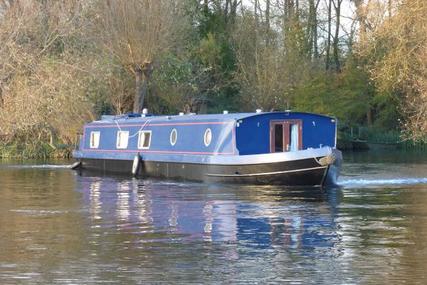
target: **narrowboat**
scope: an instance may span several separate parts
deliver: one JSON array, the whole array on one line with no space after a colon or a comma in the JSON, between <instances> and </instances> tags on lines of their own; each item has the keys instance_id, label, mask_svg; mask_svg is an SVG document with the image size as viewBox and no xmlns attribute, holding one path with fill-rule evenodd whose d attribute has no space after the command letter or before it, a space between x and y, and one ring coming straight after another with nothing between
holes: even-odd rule
<instances>
[{"instance_id":1,"label":"narrowboat","mask_svg":"<svg viewBox=\"0 0 427 285\"><path fill-rule=\"evenodd\" d=\"M337 136L337 120L332 117L316 114L290 111L276 112L232 113L198 115L194 114L163 116L148 115L145 109L143 114L132 114L113 116L102 116L101 120L85 124L78 148L72 153L76 160L75 167L81 170L96 170L104 172L120 172L141 177L152 177L210 182L254 184L277 184L291 186L321 186L335 183L338 176L342 160L341 152L336 148Z\"/></svg>"}]
</instances>

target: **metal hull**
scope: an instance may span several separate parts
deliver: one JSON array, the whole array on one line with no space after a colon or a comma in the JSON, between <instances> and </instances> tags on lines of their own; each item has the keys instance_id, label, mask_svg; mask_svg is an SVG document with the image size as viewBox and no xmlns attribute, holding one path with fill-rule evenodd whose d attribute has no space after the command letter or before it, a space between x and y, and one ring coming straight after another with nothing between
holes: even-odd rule
<instances>
[{"instance_id":1,"label":"metal hull","mask_svg":"<svg viewBox=\"0 0 427 285\"><path fill-rule=\"evenodd\" d=\"M341 153L337 150L331 150L330 153L334 155L334 160L333 164L322 165L319 161L325 155L308 158L304 157L300 159L294 156L292 160L286 161L282 161L276 158L270 161L256 161L256 163L243 164L241 160L234 162L232 160L222 163L198 163L157 161L141 160L136 175L142 177L152 177L168 179L222 183L255 184L281 185L294 186L319 186L327 184L335 184L338 176L342 158ZM81 158L82 166L82 170L99 171L103 172L131 174L134 162L131 160Z\"/></svg>"}]
</instances>

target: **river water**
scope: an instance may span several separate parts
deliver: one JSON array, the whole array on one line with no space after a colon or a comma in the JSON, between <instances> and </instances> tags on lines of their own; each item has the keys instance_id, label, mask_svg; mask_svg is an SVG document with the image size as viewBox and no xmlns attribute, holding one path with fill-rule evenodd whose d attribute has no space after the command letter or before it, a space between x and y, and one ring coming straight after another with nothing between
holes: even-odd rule
<instances>
[{"instance_id":1,"label":"river water","mask_svg":"<svg viewBox=\"0 0 427 285\"><path fill-rule=\"evenodd\" d=\"M260 186L233 186L134 179L127 177L80 175L64 167L70 162L32 163L0 162L0 284L91 284L212 283L216 284L227 283L257 284L272 283L309 284L427 284L427 153L344 153L345 161L339 187L332 189L288 189L284 187Z\"/></svg>"}]
</instances>

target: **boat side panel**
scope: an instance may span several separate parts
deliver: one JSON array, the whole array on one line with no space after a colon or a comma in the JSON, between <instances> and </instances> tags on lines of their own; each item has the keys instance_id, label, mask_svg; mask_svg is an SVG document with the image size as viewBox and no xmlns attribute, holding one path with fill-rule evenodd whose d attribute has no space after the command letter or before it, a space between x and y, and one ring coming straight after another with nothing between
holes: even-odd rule
<instances>
[{"instance_id":1,"label":"boat side panel","mask_svg":"<svg viewBox=\"0 0 427 285\"><path fill-rule=\"evenodd\" d=\"M164 154L200 154L205 155L220 154L236 154L234 129L235 121L225 121L223 122L210 122L184 123L165 123L115 124L90 124L85 126L83 140L79 151L97 153L101 152L108 153L118 153L122 152ZM142 130L147 131L151 131L151 143L149 149L138 149L138 132ZM124 149L117 149L116 145L117 135L118 131L129 131L128 147ZM99 147L95 149L90 148L90 132L100 132L100 138ZM212 133L212 140L209 145L205 145L204 140L205 131L209 128ZM170 141L170 136L173 129L177 129L177 138L176 142L173 146Z\"/></svg>"},{"instance_id":2,"label":"boat side panel","mask_svg":"<svg viewBox=\"0 0 427 285\"><path fill-rule=\"evenodd\" d=\"M336 120L332 118L314 114L300 113L290 113L267 113L263 116L259 116L249 117L245 119L239 120L236 129L236 145L241 155L245 155L266 153L270 153L270 122L276 120L302 120L302 149L317 148L327 146L332 147L336 147Z\"/></svg>"}]
</instances>

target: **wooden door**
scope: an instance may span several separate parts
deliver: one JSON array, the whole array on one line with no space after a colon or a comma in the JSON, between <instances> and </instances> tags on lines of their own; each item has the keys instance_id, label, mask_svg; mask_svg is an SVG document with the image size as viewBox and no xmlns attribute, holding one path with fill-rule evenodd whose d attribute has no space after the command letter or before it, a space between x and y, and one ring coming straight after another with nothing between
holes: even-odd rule
<instances>
[{"instance_id":1,"label":"wooden door","mask_svg":"<svg viewBox=\"0 0 427 285\"><path fill-rule=\"evenodd\" d=\"M282 121L276 120L270 122L270 152L285 152L301 150L302 148L302 120L284 120Z\"/></svg>"}]
</instances>

